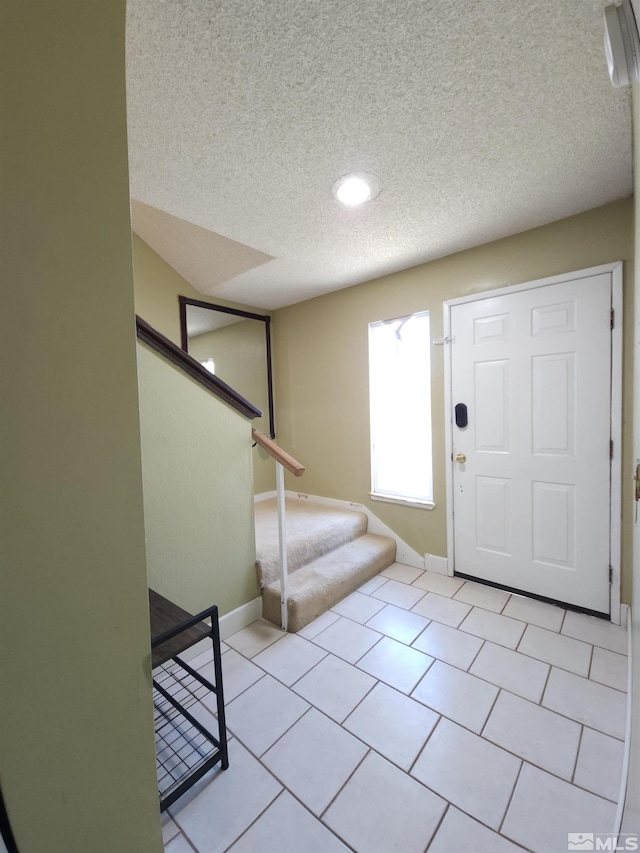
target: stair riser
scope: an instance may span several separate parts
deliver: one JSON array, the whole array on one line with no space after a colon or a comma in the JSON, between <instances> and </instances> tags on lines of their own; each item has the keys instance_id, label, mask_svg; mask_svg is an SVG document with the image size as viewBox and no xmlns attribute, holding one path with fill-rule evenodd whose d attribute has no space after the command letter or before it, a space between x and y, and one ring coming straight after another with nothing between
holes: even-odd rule
<instances>
[{"instance_id":1,"label":"stair riser","mask_svg":"<svg viewBox=\"0 0 640 853\"><path fill-rule=\"evenodd\" d=\"M291 593L288 602L288 630L293 633L297 632L375 575L382 571L395 561L396 550L395 541L388 539L369 560L361 565L350 565L348 572L331 574L310 581L309 585L305 585ZM281 621L281 608L279 583L262 590L263 604L263 618L279 625ZM305 567L301 572L312 567Z\"/></svg>"},{"instance_id":2,"label":"stair riser","mask_svg":"<svg viewBox=\"0 0 640 853\"><path fill-rule=\"evenodd\" d=\"M288 499L286 503L288 568L290 574L319 558L366 533L368 521L366 514L354 511L342 511L320 505L312 505ZM257 570L261 587L266 587L279 577L279 547L277 531L277 516L275 500L269 500L256 505Z\"/></svg>"}]
</instances>

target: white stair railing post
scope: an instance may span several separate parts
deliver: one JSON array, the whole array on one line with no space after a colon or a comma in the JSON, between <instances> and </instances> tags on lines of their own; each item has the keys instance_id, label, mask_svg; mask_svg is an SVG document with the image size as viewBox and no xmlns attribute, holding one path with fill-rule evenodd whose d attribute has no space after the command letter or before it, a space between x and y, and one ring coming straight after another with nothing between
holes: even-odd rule
<instances>
[{"instance_id":1,"label":"white stair railing post","mask_svg":"<svg viewBox=\"0 0 640 853\"><path fill-rule=\"evenodd\" d=\"M252 432L252 439L273 457L276 463L277 496L280 557L281 620L283 630L288 631L288 613L287 580L288 575L285 516L284 467L296 477L300 477L306 469L291 456L280 448L274 441L253 427Z\"/></svg>"},{"instance_id":2,"label":"white stair railing post","mask_svg":"<svg viewBox=\"0 0 640 853\"><path fill-rule=\"evenodd\" d=\"M283 631L288 631L287 580L288 571L285 520L285 502L284 479L284 469L282 464L276 460L277 494L279 535L280 561L280 580L281 602L281 622Z\"/></svg>"}]
</instances>

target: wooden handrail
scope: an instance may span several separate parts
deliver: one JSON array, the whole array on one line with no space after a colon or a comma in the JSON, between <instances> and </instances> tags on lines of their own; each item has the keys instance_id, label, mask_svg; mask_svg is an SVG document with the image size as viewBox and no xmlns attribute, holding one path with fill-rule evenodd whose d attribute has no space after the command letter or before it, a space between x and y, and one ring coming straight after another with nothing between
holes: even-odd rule
<instances>
[{"instance_id":1,"label":"wooden handrail","mask_svg":"<svg viewBox=\"0 0 640 853\"><path fill-rule=\"evenodd\" d=\"M252 434L253 440L269 453L276 461L281 463L285 468L297 477L301 476L306 471L305 467L279 447L276 443L257 429L252 428Z\"/></svg>"},{"instance_id":2,"label":"wooden handrail","mask_svg":"<svg viewBox=\"0 0 640 853\"><path fill-rule=\"evenodd\" d=\"M249 419L260 417L262 412L228 385L203 367L199 362L190 356L140 317L136 314L136 329L138 338L203 386Z\"/></svg>"}]
</instances>

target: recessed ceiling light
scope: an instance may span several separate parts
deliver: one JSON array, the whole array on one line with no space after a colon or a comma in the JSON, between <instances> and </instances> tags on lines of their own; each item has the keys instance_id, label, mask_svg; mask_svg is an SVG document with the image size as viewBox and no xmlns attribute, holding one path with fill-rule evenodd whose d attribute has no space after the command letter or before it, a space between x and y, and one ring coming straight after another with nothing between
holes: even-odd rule
<instances>
[{"instance_id":1,"label":"recessed ceiling light","mask_svg":"<svg viewBox=\"0 0 640 853\"><path fill-rule=\"evenodd\" d=\"M380 183L376 176L368 173L360 173L346 175L337 180L332 187L332 193L340 202L348 206L357 206L376 197L380 192Z\"/></svg>"}]
</instances>

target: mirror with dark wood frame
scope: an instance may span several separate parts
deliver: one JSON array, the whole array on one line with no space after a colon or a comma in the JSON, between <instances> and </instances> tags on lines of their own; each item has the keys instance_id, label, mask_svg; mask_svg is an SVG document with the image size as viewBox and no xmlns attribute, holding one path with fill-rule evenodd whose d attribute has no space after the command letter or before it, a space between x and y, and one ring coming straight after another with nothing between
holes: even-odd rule
<instances>
[{"instance_id":1,"label":"mirror with dark wood frame","mask_svg":"<svg viewBox=\"0 0 640 853\"><path fill-rule=\"evenodd\" d=\"M262 411L262 418L254 420L253 426L275 438L270 323L269 316L179 296L182 349L198 361L247 400Z\"/></svg>"}]
</instances>

